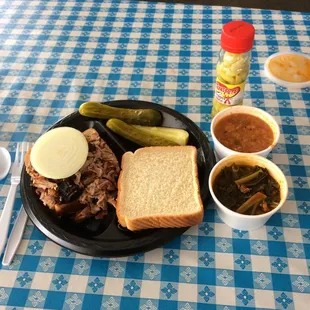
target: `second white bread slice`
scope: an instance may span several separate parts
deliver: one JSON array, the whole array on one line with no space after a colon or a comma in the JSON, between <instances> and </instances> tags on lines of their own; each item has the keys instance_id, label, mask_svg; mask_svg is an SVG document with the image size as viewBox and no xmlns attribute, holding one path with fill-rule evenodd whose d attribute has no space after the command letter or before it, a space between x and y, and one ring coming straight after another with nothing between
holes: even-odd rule
<instances>
[{"instance_id":1,"label":"second white bread slice","mask_svg":"<svg viewBox=\"0 0 310 310\"><path fill-rule=\"evenodd\" d=\"M122 170L118 182L118 195L116 208L118 219L121 225L133 231L144 229L153 228L185 227L195 225L201 222L203 217L203 206L201 201L198 177L197 158L197 149L192 146L168 146L164 147L149 147L138 149L135 153L129 152L125 153L122 158Z\"/></svg>"}]
</instances>

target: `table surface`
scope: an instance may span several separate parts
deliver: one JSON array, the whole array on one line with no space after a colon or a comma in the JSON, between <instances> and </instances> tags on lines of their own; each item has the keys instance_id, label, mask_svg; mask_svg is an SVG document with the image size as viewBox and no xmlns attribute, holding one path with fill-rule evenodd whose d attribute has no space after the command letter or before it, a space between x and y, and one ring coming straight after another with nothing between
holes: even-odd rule
<instances>
[{"instance_id":1,"label":"table surface","mask_svg":"<svg viewBox=\"0 0 310 310\"><path fill-rule=\"evenodd\" d=\"M243 19L252 22L256 29L256 38L246 95L245 104L257 106L273 114L281 127L281 138L269 158L279 166L286 175L289 186L288 199L282 210L274 215L264 227L252 232L234 230L225 225L217 216L212 202L206 208L204 222L188 230L185 234L161 248L150 252L120 259L100 259L80 255L58 246L44 237L32 224L28 223L20 248L10 268L0 267L0 304L4 307L30 307L54 309L149 309L238 309L242 307L272 309L306 309L310 300L310 214L310 126L309 121L310 89L291 90L275 85L263 76L263 63L268 56L276 51L291 50L310 53L310 15L287 12L143 2L118 2L112 1L86 1L12 1L1 4L0 35L0 146L8 147L13 157L16 143L20 141L34 141L54 122L73 111L84 101L104 101L116 99L140 99L164 104L181 112L197 123L210 140L209 130L216 62L219 49L219 39L222 25L232 19ZM0 185L0 210L4 204L9 187L9 175ZM17 198L12 220L12 225L21 206L21 199Z\"/></svg>"},{"instance_id":2,"label":"table surface","mask_svg":"<svg viewBox=\"0 0 310 310\"><path fill-rule=\"evenodd\" d=\"M161 2L176 3L194 4L209 5L215 5L228 6L248 8L270 9L275 10L282 10L304 12L310 12L310 1L304 0L296 0L292 1L286 0L160 0ZM157 0L145 0L147 1L158 2Z\"/></svg>"}]
</instances>

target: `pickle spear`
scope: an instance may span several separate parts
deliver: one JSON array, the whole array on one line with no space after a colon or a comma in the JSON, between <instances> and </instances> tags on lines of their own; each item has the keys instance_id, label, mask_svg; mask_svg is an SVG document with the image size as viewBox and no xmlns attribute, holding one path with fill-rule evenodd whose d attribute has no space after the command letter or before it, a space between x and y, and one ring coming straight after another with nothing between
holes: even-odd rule
<instances>
[{"instance_id":1,"label":"pickle spear","mask_svg":"<svg viewBox=\"0 0 310 310\"><path fill-rule=\"evenodd\" d=\"M142 146L166 146L179 145L174 142L158 136L155 134L146 133L146 132L124 122L124 121L117 119L111 119L107 121L106 126L114 132L119 135L133 142Z\"/></svg>"},{"instance_id":2,"label":"pickle spear","mask_svg":"<svg viewBox=\"0 0 310 310\"><path fill-rule=\"evenodd\" d=\"M142 126L138 125L131 125L134 127L146 133L147 134L153 134L157 136L174 142L179 145L187 145L189 137L189 135L187 131L182 129L177 128L159 127Z\"/></svg>"},{"instance_id":3,"label":"pickle spear","mask_svg":"<svg viewBox=\"0 0 310 310\"><path fill-rule=\"evenodd\" d=\"M162 117L160 112L156 110L150 109L132 109L112 107L107 105L95 102L87 102L82 104L79 108L79 113L84 116L89 117L103 119L108 119L115 118L120 119L129 124L145 125L150 126L155 126L160 125L162 121Z\"/></svg>"}]
</instances>

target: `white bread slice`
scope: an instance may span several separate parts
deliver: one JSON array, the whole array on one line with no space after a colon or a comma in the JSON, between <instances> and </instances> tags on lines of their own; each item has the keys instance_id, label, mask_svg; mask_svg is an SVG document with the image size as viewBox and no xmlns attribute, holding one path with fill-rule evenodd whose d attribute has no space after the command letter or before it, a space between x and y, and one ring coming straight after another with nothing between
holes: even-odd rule
<instances>
[{"instance_id":1,"label":"white bread slice","mask_svg":"<svg viewBox=\"0 0 310 310\"><path fill-rule=\"evenodd\" d=\"M195 225L201 222L203 218L203 206L200 195L200 191L198 178L197 157L197 149L192 146L166 146L162 147L147 147L138 149L135 153L127 152L122 156L122 170L119 177L118 184L118 195L116 207L117 216L120 224L132 231L151 228L187 227Z\"/></svg>"}]
</instances>

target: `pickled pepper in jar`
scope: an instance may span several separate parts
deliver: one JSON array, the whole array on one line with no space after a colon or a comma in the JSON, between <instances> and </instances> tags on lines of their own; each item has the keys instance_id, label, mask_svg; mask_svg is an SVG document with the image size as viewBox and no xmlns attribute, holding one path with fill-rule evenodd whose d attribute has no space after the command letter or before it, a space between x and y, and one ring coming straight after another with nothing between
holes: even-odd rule
<instances>
[{"instance_id":1,"label":"pickled pepper in jar","mask_svg":"<svg viewBox=\"0 0 310 310\"><path fill-rule=\"evenodd\" d=\"M213 102L212 117L222 110L231 106L243 104L244 90L245 84L250 68L250 51L253 46L255 30L252 24L242 21L233 21L224 25L221 36L221 48L215 74L217 75Z\"/></svg>"}]
</instances>

